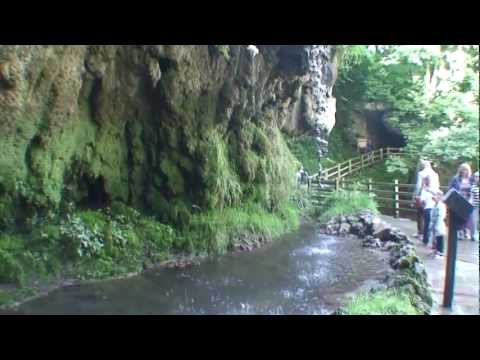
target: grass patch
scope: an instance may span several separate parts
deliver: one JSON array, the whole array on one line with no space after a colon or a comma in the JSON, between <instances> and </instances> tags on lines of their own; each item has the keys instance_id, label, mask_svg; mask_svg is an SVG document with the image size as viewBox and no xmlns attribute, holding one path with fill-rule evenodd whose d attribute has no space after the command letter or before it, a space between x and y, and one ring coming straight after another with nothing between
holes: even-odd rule
<instances>
[{"instance_id":1,"label":"grass patch","mask_svg":"<svg viewBox=\"0 0 480 360\"><path fill-rule=\"evenodd\" d=\"M378 213L377 202L365 193L358 191L345 191L341 190L332 194L325 206L319 220L325 222L334 217L340 215L346 216L355 214L362 210L370 210L374 213Z\"/></svg>"},{"instance_id":2,"label":"grass patch","mask_svg":"<svg viewBox=\"0 0 480 360\"><path fill-rule=\"evenodd\" d=\"M339 312L342 315L420 315L420 313L412 304L409 297L404 293L393 290L384 290L372 293L363 292L357 295L344 306Z\"/></svg>"},{"instance_id":3,"label":"grass patch","mask_svg":"<svg viewBox=\"0 0 480 360\"><path fill-rule=\"evenodd\" d=\"M296 230L299 225L299 209L295 206L293 202L288 202L279 207L276 211L272 212L266 210L261 206L250 202L242 207L208 211L193 216L190 226L179 234L178 249L187 251L191 253L197 254L221 255L231 248L239 239L257 236L269 238L274 238L286 232Z\"/></svg>"}]
</instances>

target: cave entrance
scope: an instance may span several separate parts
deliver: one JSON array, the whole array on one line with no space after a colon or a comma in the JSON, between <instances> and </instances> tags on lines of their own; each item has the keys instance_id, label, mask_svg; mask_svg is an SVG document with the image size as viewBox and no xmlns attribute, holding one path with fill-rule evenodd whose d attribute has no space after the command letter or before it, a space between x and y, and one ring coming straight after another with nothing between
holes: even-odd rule
<instances>
[{"instance_id":1,"label":"cave entrance","mask_svg":"<svg viewBox=\"0 0 480 360\"><path fill-rule=\"evenodd\" d=\"M105 180L103 176L100 176L96 178L92 178L84 175L82 178L82 184L84 189L85 197L81 200L80 205L84 207L96 209L103 208L110 204L110 197L106 191L105 186Z\"/></svg>"},{"instance_id":2,"label":"cave entrance","mask_svg":"<svg viewBox=\"0 0 480 360\"><path fill-rule=\"evenodd\" d=\"M368 138L372 141L374 149L377 149L387 147L391 147L402 148L407 144L404 136L399 129L394 128L386 122L387 112L385 111L367 111L365 114L366 118Z\"/></svg>"}]
</instances>

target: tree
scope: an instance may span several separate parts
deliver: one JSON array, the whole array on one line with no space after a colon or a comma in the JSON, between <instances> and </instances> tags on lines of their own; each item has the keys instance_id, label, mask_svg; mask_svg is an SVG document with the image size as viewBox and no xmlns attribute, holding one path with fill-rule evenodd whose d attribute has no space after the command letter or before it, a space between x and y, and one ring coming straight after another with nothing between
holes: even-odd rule
<instances>
[{"instance_id":1,"label":"tree","mask_svg":"<svg viewBox=\"0 0 480 360\"><path fill-rule=\"evenodd\" d=\"M478 46L398 46L372 47L355 45L344 47L342 61L339 70L339 78L335 89L340 106L351 107L353 103L372 102L383 102L390 110L387 120L391 125L400 129L407 139L407 152L415 155L402 159L390 160L387 166L390 171L403 171L407 168L412 168L420 156L431 158L451 166L461 161L478 162L479 120L478 107L479 103Z\"/></svg>"}]
</instances>

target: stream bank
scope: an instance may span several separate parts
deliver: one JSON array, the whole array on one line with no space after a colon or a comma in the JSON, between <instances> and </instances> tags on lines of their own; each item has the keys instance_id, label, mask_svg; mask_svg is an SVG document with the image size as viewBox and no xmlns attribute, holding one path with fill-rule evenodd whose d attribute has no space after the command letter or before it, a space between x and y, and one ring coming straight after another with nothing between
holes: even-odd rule
<instances>
[{"instance_id":1,"label":"stream bank","mask_svg":"<svg viewBox=\"0 0 480 360\"><path fill-rule=\"evenodd\" d=\"M405 295L418 312L426 315L430 314L433 303L432 290L427 280L427 276L423 262L417 255L413 243L406 234L382 220L373 211L365 210L354 215L344 216L338 215L322 225L322 232L329 235L346 236L350 234L354 235L365 249L375 252L380 252L388 254L388 260L389 268L380 286L375 286L369 290L373 293L388 290ZM342 315L342 308L336 312Z\"/></svg>"}]
</instances>

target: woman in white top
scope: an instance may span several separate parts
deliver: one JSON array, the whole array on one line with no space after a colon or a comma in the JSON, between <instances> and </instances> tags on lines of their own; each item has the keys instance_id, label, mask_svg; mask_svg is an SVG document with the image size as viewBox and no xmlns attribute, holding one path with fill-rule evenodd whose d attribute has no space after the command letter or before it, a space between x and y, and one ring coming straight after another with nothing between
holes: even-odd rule
<instances>
[{"instance_id":1,"label":"woman in white top","mask_svg":"<svg viewBox=\"0 0 480 360\"><path fill-rule=\"evenodd\" d=\"M433 199L436 205L432 208L431 213L430 229L432 233L435 240L436 245L436 249L435 254L438 256L443 256L444 248L444 240L447 231L445 222L447 213L446 207L443 201L442 202L443 194L440 190L435 195Z\"/></svg>"},{"instance_id":2,"label":"woman in white top","mask_svg":"<svg viewBox=\"0 0 480 360\"><path fill-rule=\"evenodd\" d=\"M428 176L423 178L422 187L420 194L420 200L423 206L424 212L424 226L423 243L428 246L429 240L430 228L431 212L435 205L434 197L439 190L431 187L431 180Z\"/></svg>"}]
</instances>

